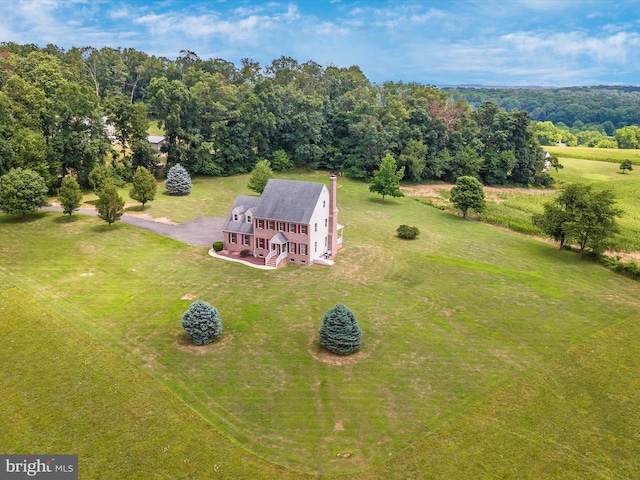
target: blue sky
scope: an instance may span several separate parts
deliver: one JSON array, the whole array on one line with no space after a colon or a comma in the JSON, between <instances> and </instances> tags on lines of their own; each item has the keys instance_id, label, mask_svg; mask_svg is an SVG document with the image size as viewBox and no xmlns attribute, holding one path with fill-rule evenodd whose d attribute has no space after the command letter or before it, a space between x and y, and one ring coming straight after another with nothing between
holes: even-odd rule
<instances>
[{"instance_id":1,"label":"blue sky","mask_svg":"<svg viewBox=\"0 0 640 480\"><path fill-rule=\"evenodd\" d=\"M139 1L97 0L0 0L0 40L44 45L51 43L67 49L73 46L131 47L153 55L175 58L181 50L192 50L204 59L221 58L239 65L242 58L250 58L265 66L282 55L290 56L302 63L311 59L324 66L333 65L344 67L358 64L371 82L380 83L388 80L441 85L461 84L567 86L571 85L640 84L640 1L572 0L473 0L389 1L327 0L261 1L143 0Z\"/></svg>"}]
</instances>

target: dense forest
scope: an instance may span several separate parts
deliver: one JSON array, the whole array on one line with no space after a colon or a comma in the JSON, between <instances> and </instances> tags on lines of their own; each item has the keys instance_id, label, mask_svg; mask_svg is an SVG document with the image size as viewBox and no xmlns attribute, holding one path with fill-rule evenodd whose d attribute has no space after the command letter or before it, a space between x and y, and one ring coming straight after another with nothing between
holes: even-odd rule
<instances>
[{"instance_id":1,"label":"dense forest","mask_svg":"<svg viewBox=\"0 0 640 480\"><path fill-rule=\"evenodd\" d=\"M491 101L508 111L523 110L528 113L533 121L559 123L581 130L600 130L608 136L614 135L616 129L632 125L640 125L640 86L592 86L588 87L546 88L476 88L466 87L446 88L442 90L451 94L454 99L464 99L475 109L483 103Z\"/></svg>"},{"instance_id":2,"label":"dense forest","mask_svg":"<svg viewBox=\"0 0 640 480\"><path fill-rule=\"evenodd\" d=\"M269 159L274 170L304 167L339 171L355 179L369 179L387 153L393 154L399 167L404 167L406 181L434 180L453 181L461 175L474 175L487 184L549 185L551 178L544 170L544 160L535 126L526 110L501 108L494 102L471 103L430 85L396 82L373 85L357 66L342 68L281 57L265 66L244 58L239 66L222 59L201 60L194 52L184 51L174 60L153 56L137 50L87 47L64 50L54 45L40 46L2 43L0 47L0 175L17 166L36 170L54 190L65 175L72 174L86 187L89 171L105 161L119 178L129 181L136 166L154 166L157 160L146 139L150 119L161 125L167 140L164 161L168 167L180 162L192 175L228 175L251 171L259 159ZM105 126L112 128L110 139Z\"/></svg>"}]
</instances>

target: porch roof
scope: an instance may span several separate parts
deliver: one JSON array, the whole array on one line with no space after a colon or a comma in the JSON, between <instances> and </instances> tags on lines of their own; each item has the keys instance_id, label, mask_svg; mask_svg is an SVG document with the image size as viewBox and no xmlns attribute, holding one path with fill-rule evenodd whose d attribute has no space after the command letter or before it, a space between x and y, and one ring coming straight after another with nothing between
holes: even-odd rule
<instances>
[{"instance_id":1,"label":"porch roof","mask_svg":"<svg viewBox=\"0 0 640 480\"><path fill-rule=\"evenodd\" d=\"M272 244L277 244L282 245L288 243L288 240L286 236L281 232L279 232L268 241Z\"/></svg>"}]
</instances>

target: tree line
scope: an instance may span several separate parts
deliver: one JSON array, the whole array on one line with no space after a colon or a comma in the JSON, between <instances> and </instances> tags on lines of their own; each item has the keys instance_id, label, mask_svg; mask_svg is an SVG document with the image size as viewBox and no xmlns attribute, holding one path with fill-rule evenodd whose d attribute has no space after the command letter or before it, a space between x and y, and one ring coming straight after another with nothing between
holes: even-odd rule
<instances>
[{"instance_id":1,"label":"tree line","mask_svg":"<svg viewBox=\"0 0 640 480\"><path fill-rule=\"evenodd\" d=\"M73 174L84 187L94 166L106 163L117 178L130 182L137 167L153 168L156 160L146 139L150 118L159 123L165 134L166 169L179 163L192 175L230 175L251 171L259 160L268 160L275 171L303 167L339 171L352 178L369 180L387 154L392 155L408 181L439 180L454 182L459 176L473 176L488 184L548 185L552 180L544 168L544 159L530 116L524 111L506 111L490 101L472 109L469 103L431 85L397 82L372 84L358 67L321 66L313 61L301 63L290 57L280 57L265 67L250 59L243 59L239 66L222 59L201 60L195 52L183 51L174 61L131 49L75 47L66 51L54 45L39 46L2 43L0 47L0 175L16 167L29 168L39 173L53 191L65 175Z\"/></svg>"},{"instance_id":2,"label":"tree line","mask_svg":"<svg viewBox=\"0 0 640 480\"><path fill-rule=\"evenodd\" d=\"M640 86L589 86L583 87L549 88L490 88L454 87L442 89L456 98L464 99L475 109L483 103L491 101L508 111L523 110L530 114L532 120L540 122L550 121L555 124L561 124L580 130L599 130L611 137L616 129L632 125L640 125Z\"/></svg>"}]
</instances>

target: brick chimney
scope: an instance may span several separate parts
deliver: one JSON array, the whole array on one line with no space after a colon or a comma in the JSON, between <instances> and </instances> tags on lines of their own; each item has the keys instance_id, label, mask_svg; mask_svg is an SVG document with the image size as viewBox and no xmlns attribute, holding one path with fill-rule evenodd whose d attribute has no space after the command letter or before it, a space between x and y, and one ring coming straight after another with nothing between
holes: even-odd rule
<instances>
[{"instance_id":1,"label":"brick chimney","mask_svg":"<svg viewBox=\"0 0 640 480\"><path fill-rule=\"evenodd\" d=\"M330 179L329 194L329 248L331 251L331 257L335 256L339 248L338 239L338 219L337 196L337 180L335 175L331 175Z\"/></svg>"}]
</instances>

